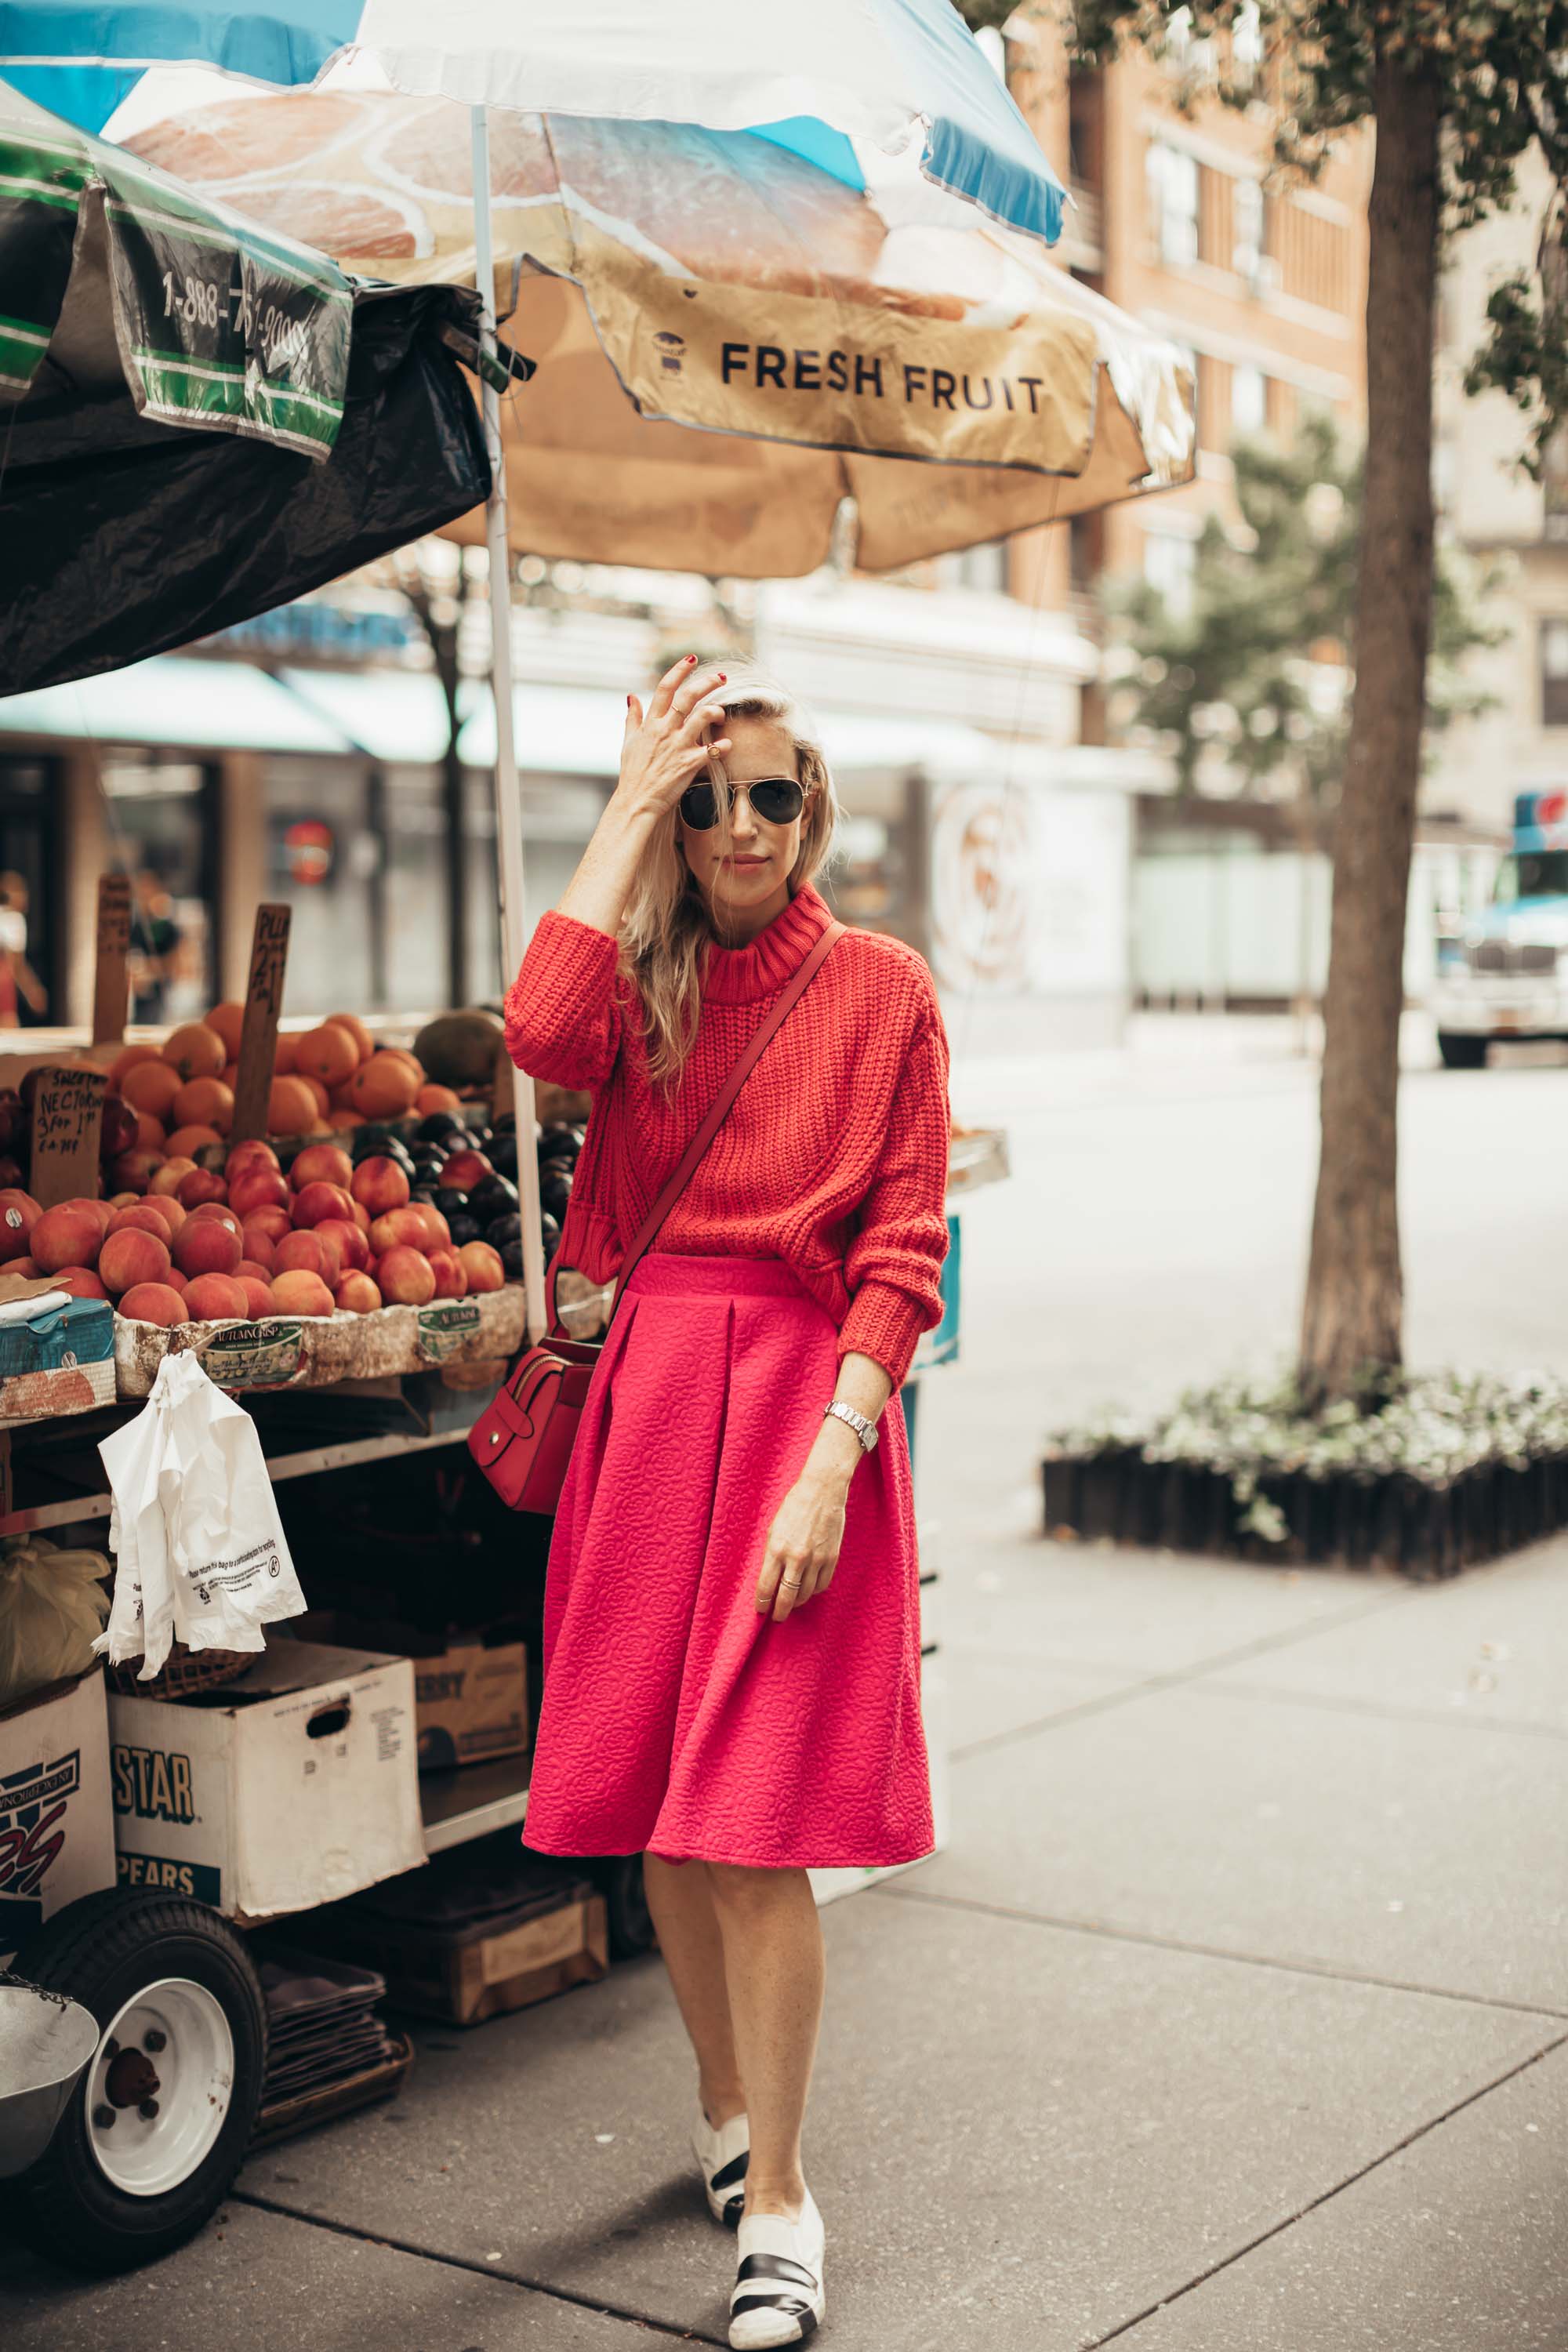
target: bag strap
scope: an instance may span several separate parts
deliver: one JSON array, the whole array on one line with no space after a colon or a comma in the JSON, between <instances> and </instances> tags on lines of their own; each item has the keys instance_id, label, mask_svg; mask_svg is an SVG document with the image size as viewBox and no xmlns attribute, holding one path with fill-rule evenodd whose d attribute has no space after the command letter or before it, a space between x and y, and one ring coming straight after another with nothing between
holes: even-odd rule
<instances>
[{"instance_id":1,"label":"bag strap","mask_svg":"<svg viewBox=\"0 0 1568 2352\"><path fill-rule=\"evenodd\" d=\"M626 1257L616 1281L611 1317L618 1307L632 1271L651 1244L668 1213L692 1176L760 1057L847 926L832 918L733 1066L679 1162L649 1210ZM548 1273L547 1332L554 1335L557 1318L555 1285L559 1248Z\"/></svg>"}]
</instances>

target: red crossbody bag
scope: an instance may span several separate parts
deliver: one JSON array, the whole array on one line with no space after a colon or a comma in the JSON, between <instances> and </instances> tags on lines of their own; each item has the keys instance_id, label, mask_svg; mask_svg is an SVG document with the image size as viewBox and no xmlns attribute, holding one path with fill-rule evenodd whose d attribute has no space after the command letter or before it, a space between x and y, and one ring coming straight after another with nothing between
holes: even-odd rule
<instances>
[{"instance_id":1,"label":"red crossbody bag","mask_svg":"<svg viewBox=\"0 0 1568 2352\"><path fill-rule=\"evenodd\" d=\"M468 1438L468 1453L503 1503L512 1509L550 1515L557 1507L590 1382L608 1334L590 1343L573 1339L557 1328L556 1281L560 1250L547 1274L548 1328L542 1339L523 1351L500 1391L475 1424ZM672 1174L651 1208L627 1255L617 1282L611 1319L626 1292L628 1278L693 1173L760 1056L847 927L834 919L825 929L736 1063Z\"/></svg>"}]
</instances>

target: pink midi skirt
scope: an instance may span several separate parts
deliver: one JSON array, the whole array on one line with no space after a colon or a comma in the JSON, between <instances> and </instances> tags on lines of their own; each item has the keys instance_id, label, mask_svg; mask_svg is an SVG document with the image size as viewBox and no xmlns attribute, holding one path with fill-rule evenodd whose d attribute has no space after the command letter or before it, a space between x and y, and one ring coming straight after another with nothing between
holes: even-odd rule
<instances>
[{"instance_id":1,"label":"pink midi skirt","mask_svg":"<svg viewBox=\"0 0 1568 2352\"><path fill-rule=\"evenodd\" d=\"M578 1856L652 1851L665 1858L776 1867L893 1864L926 1855L935 1843L920 1703L919 1584L909 1449L902 1404L895 1394L881 1415L879 1444L854 1469L841 1550L832 1585L780 1623L757 1612L754 1591L769 1524L803 1466L837 1381L836 1325L782 1260L649 1252L633 1272L593 1378L551 1544L543 1628L545 1674L523 1842L542 1853Z\"/></svg>"}]
</instances>

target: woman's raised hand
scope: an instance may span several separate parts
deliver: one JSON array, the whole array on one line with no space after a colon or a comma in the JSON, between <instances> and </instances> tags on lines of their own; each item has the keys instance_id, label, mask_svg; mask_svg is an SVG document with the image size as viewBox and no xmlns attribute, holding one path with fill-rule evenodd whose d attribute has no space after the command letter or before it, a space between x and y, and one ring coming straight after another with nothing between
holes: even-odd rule
<instances>
[{"instance_id":1,"label":"woman's raised hand","mask_svg":"<svg viewBox=\"0 0 1568 2352\"><path fill-rule=\"evenodd\" d=\"M703 739L708 728L723 726L724 710L710 696L725 679L722 672L701 676L695 656L688 656L675 665L659 682L649 699L646 713L637 696L627 696L627 713L617 795L625 805L639 815L664 814L673 808L712 755L721 756L730 749L730 739L721 735L710 743Z\"/></svg>"}]
</instances>

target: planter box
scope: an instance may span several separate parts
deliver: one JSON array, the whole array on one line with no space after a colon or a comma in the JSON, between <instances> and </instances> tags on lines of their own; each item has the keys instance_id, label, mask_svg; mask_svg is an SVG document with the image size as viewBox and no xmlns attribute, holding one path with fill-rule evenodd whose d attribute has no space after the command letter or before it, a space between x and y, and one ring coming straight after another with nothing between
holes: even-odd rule
<instances>
[{"instance_id":1,"label":"planter box","mask_svg":"<svg viewBox=\"0 0 1568 2352\"><path fill-rule=\"evenodd\" d=\"M1403 1475L1310 1476L1300 1473L1259 1476L1256 1491L1282 1513L1288 1533L1274 1543L1241 1527L1247 1507L1236 1500L1230 1474L1187 1462L1147 1461L1137 1447L1122 1446L1084 1454L1052 1451L1042 1463L1045 1534L1286 1563L1389 1568L1419 1580L1444 1579L1568 1526L1568 1456L1548 1456L1516 1468L1505 1463L1481 1464L1441 1486Z\"/></svg>"},{"instance_id":2,"label":"planter box","mask_svg":"<svg viewBox=\"0 0 1568 2352\"><path fill-rule=\"evenodd\" d=\"M321 1386L463 1365L492 1365L497 1381L523 1343L525 1296L521 1284L507 1284L502 1289L419 1307L390 1306L364 1316L337 1313L330 1318L270 1317L252 1321L191 1322L168 1328L114 1317L114 1360L120 1398L148 1396L164 1355L189 1349L196 1352L214 1384L229 1391Z\"/></svg>"}]
</instances>

